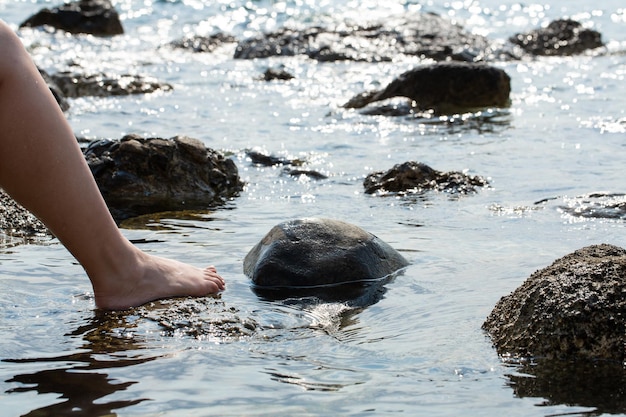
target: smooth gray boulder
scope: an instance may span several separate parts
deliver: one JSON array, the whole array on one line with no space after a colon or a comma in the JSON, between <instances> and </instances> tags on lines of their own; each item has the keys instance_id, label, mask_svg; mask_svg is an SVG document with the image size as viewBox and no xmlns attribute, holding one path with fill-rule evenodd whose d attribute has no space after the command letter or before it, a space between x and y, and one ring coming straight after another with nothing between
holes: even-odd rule
<instances>
[{"instance_id":1,"label":"smooth gray boulder","mask_svg":"<svg viewBox=\"0 0 626 417\"><path fill-rule=\"evenodd\" d=\"M272 228L266 236L249 251L244 260L244 273L250 277L256 288L265 289L297 289L329 287L350 283L360 283L381 280L393 274L408 265L408 261L396 250L374 235L352 224L327 218L304 218L283 222Z\"/></svg>"},{"instance_id":2,"label":"smooth gray boulder","mask_svg":"<svg viewBox=\"0 0 626 417\"><path fill-rule=\"evenodd\" d=\"M498 302L482 326L489 333L499 354L504 355L553 359L595 359L614 360L622 364L625 358L626 326L626 249L608 244L600 244L582 248L557 260L551 265L534 273L515 291Z\"/></svg>"}]
</instances>

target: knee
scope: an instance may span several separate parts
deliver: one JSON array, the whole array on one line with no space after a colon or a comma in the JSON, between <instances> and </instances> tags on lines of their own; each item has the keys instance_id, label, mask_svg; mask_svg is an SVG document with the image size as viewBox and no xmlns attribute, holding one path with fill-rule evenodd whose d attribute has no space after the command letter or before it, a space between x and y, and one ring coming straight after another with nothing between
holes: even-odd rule
<instances>
[{"instance_id":1,"label":"knee","mask_svg":"<svg viewBox=\"0 0 626 417\"><path fill-rule=\"evenodd\" d=\"M15 70L15 69L27 54L22 43L15 33L5 22L0 19L0 75L6 75L8 71Z\"/></svg>"}]
</instances>

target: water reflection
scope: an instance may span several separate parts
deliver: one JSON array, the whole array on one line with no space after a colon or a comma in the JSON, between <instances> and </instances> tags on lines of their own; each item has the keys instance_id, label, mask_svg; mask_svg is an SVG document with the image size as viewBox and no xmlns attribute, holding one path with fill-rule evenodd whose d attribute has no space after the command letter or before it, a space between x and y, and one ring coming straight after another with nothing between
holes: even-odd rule
<instances>
[{"instance_id":1,"label":"water reflection","mask_svg":"<svg viewBox=\"0 0 626 417\"><path fill-rule=\"evenodd\" d=\"M112 313L98 313L88 322L65 336L81 336L85 343L79 348L84 351L53 357L17 359L4 359L3 362L20 364L37 363L50 368L29 373L17 374L5 382L25 384L8 390L7 394L35 391L39 394L58 393L63 401L30 411L23 416L52 417L71 416L75 417L114 416L113 411L143 402L147 398L139 398L130 400L102 401L101 399L134 385L137 381L118 382L99 370L133 366L155 360L160 356L149 357L136 354L142 347L141 341L134 337L130 338L125 336L135 325L120 314Z\"/></svg>"},{"instance_id":2,"label":"water reflection","mask_svg":"<svg viewBox=\"0 0 626 417\"><path fill-rule=\"evenodd\" d=\"M569 362L554 360L550 361L545 360L540 362L527 363L520 366L515 374L507 375L510 380L508 384L513 390L517 398L534 397L546 399L539 406L563 405L589 407L594 410L580 414L591 416L603 414L621 414L626 413L626 370L618 363L596 362Z\"/></svg>"},{"instance_id":3,"label":"water reflection","mask_svg":"<svg viewBox=\"0 0 626 417\"><path fill-rule=\"evenodd\" d=\"M451 134L469 131L475 131L478 133L494 133L501 132L509 128L513 119L511 113L508 109L494 108L490 108L482 110L459 113L440 115L430 111L419 110L412 106L410 101L403 100L390 102L382 105L364 110L361 114L373 116L404 117L418 122L420 127L442 128Z\"/></svg>"}]
</instances>

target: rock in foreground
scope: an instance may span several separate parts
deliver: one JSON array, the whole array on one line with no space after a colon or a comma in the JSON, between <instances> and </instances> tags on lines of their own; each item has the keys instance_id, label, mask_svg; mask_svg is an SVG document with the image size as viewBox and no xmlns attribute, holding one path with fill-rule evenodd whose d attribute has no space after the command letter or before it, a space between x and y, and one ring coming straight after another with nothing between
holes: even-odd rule
<instances>
[{"instance_id":1,"label":"rock in foreground","mask_svg":"<svg viewBox=\"0 0 626 417\"><path fill-rule=\"evenodd\" d=\"M292 289L341 285L385 278L408 265L408 261L397 251L374 235L352 224L330 219L306 218L284 222L277 225L247 254L244 260L244 273L250 277L255 286L267 289Z\"/></svg>"},{"instance_id":2,"label":"rock in foreground","mask_svg":"<svg viewBox=\"0 0 626 417\"><path fill-rule=\"evenodd\" d=\"M237 168L232 160L225 158L221 153L205 147L200 140L180 136L170 139L152 138L148 139L133 135L129 135L118 141L105 140L93 143L85 150L85 156L98 185L114 217L118 221L131 217L149 213L190 209L204 209L221 203L226 199L237 194L243 188Z\"/></svg>"},{"instance_id":3,"label":"rock in foreground","mask_svg":"<svg viewBox=\"0 0 626 417\"><path fill-rule=\"evenodd\" d=\"M500 300L482 326L491 336L498 353L522 357L534 357L574 359L605 359L623 362L626 337L625 331L626 313L626 250L612 245L602 244L582 248L556 261L550 266L534 273L514 292Z\"/></svg>"}]
</instances>

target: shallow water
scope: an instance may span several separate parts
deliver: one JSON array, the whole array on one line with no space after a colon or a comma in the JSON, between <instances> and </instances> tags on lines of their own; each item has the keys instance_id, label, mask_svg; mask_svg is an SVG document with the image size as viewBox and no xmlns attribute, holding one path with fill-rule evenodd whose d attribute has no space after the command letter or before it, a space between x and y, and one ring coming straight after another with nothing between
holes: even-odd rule
<instances>
[{"instance_id":1,"label":"shallow water","mask_svg":"<svg viewBox=\"0 0 626 417\"><path fill-rule=\"evenodd\" d=\"M45 239L37 244L14 245L8 240L0 250L0 399L3 415L71 416L342 415L571 415L625 413L622 372L564 369L533 375L533 365L520 367L501 361L480 326L498 299L518 287L532 272L583 246L604 242L626 247L623 209L625 188L623 165L626 156L625 9L615 0L596 5L580 1L525 4L489 1L428 2L280 1L229 2L127 0L115 2L127 34L113 39L74 37L26 29L19 33L40 66L54 72L76 62L88 72L136 73L174 84L174 92L127 98L84 98L72 100L68 118L77 135L89 138L118 138L127 133L166 137L182 134L202 139L208 146L231 153L247 186L242 194L224 207L209 212L149 217L125 226L124 233L144 250L201 265L214 263L227 280L228 290L213 299L163 301L124 313L97 313L82 269L55 239ZM471 30L497 40L568 15L602 32L608 50L602 55L495 63L512 75L512 107L505 110L437 119L367 116L339 107L354 94L383 84L420 62L400 56L395 63L320 63L299 57L235 62L230 46L211 54L195 54L158 47L187 33L209 34L220 29L241 37L289 24L307 24L384 16L406 10L434 11L458 20ZM255 294L242 271L243 256L277 222L303 216L327 216L357 224L396 247L412 264L389 284L378 302L361 310L349 309L342 305L266 301ZM443 171L465 171L490 178L491 187L461 198L438 194L399 198L364 195L362 181L366 174L414 159ZM279 156L306 158L308 168L329 176L319 181L282 175L280 168L255 168L244 154L250 147ZM0 16L13 27L52 1L0 1ZM256 80L266 68L282 66L297 77L292 81L267 83Z\"/></svg>"}]
</instances>

